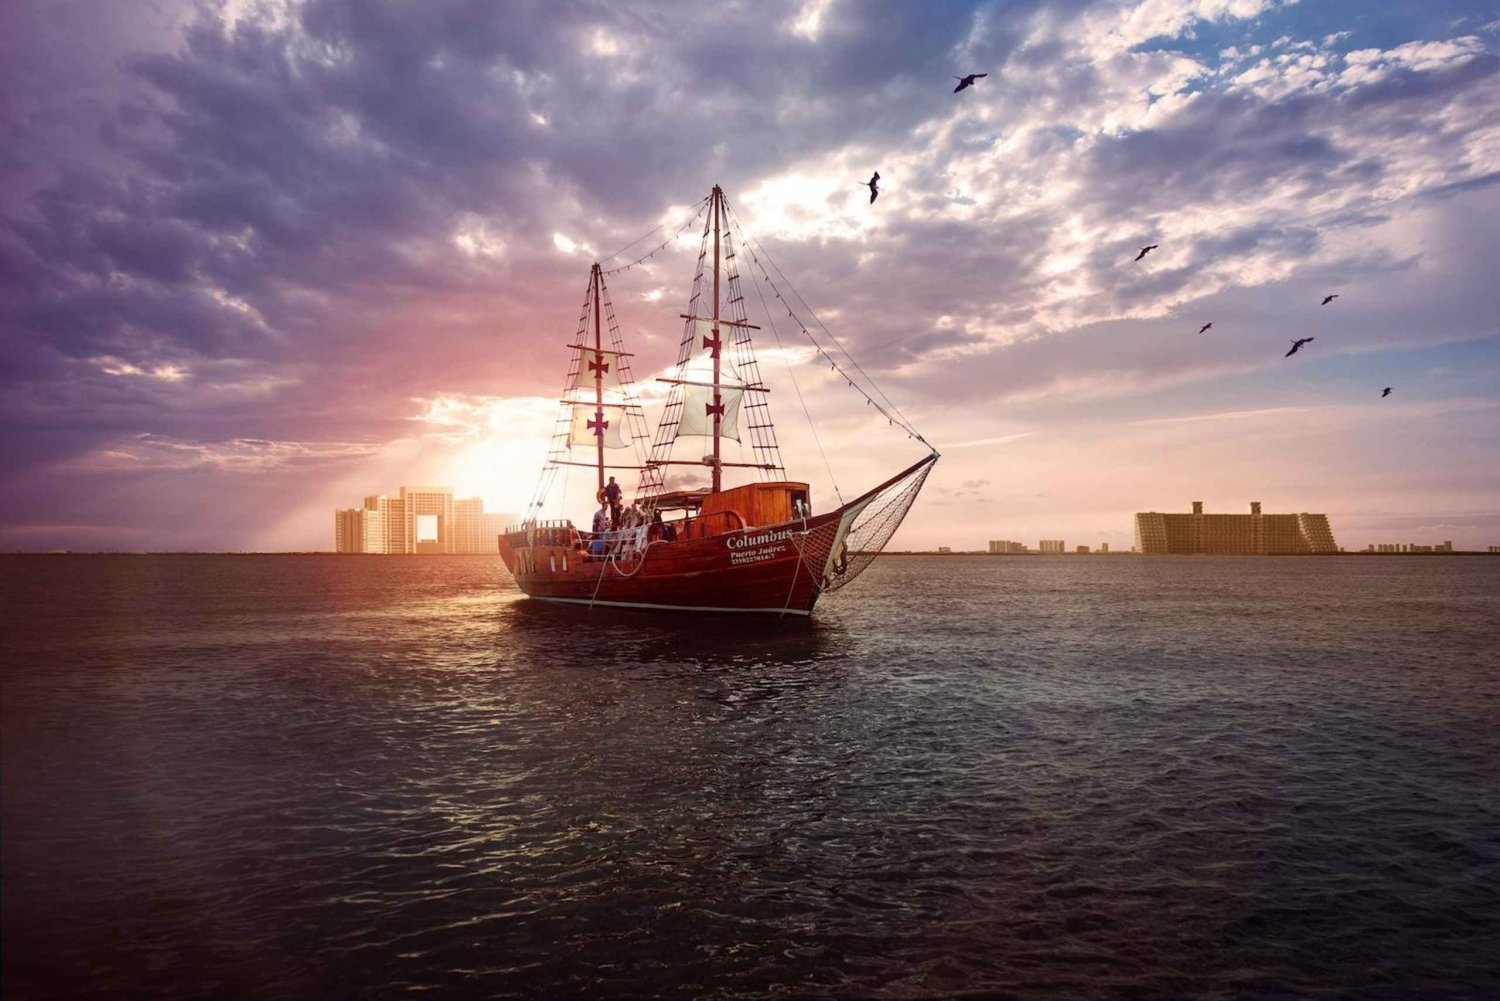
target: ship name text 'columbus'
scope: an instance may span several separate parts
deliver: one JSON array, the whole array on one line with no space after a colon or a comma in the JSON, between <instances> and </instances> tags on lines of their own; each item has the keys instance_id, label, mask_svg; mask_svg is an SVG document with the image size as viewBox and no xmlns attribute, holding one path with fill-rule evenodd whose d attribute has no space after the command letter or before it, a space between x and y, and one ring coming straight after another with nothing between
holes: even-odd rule
<instances>
[{"instance_id":1,"label":"ship name text 'columbus'","mask_svg":"<svg viewBox=\"0 0 1500 1001\"><path fill-rule=\"evenodd\" d=\"M726 538L726 546L730 549L742 549L780 541L791 538L792 534L791 530L772 531L756 535L742 536L731 535Z\"/></svg>"}]
</instances>

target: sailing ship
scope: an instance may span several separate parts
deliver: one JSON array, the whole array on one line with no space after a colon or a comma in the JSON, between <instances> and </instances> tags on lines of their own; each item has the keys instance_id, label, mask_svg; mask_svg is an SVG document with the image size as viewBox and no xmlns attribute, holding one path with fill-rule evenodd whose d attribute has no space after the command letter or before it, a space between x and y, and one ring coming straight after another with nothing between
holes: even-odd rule
<instances>
[{"instance_id":1,"label":"sailing ship","mask_svg":"<svg viewBox=\"0 0 1500 1001\"><path fill-rule=\"evenodd\" d=\"M523 592L535 599L576 604L681 611L810 615L818 599L853 582L883 548L908 512L939 455L874 385L825 328L821 341L796 317L787 279L745 236L717 185L675 237L704 216L697 267L675 368L657 381L666 388L664 408L653 438L603 278L647 260L605 271L598 262L592 266L552 446L526 517L498 538L502 559ZM748 322L737 257L749 254L757 289L762 278L816 350L816 355L889 422L927 449L927 454L865 492L826 511L816 511L809 483L786 478L751 335L762 328ZM560 476L573 466L594 468L596 515L587 530L564 517L544 517ZM614 474L638 474L633 503L612 505ZM678 444L694 439L711 441L711 451L700 459L675 457ZM633 447L635 461L612 461L609 454ZM592 453L588 462L575 458L577 447ZM740 444L738 460L725 442ZM728 486L727 478L751 480Z\"/></svg>"}]
</instances>

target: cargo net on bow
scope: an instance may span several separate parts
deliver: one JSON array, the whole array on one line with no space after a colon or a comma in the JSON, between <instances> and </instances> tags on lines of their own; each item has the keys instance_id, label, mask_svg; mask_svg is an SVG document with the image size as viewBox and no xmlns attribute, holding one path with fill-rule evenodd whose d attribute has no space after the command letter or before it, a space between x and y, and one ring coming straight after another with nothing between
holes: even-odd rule
<instances>
[{"instance_id":1,"label":"cargo net on bow","mask_svg":"<svg viewBox=\"0 0 1500 1001\"><path fill-rule=\"evenodd\" d=\"M853 502L858 509L832 561L828 559L838 538L840 521L822 527L805 538L802 551L803 564L811 574L822 577L821 591L826 594L842 588L861 574L880 553L899 527L911 507L934 464L927 461L902 478L880 490L867 500Z\"/></svg>"}]
</instances>

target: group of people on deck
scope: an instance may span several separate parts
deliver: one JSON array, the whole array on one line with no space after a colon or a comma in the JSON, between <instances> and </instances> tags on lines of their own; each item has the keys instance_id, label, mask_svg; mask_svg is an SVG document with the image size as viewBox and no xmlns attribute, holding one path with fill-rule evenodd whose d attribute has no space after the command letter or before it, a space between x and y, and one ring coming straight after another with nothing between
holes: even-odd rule
<instances>
[{"instance_id":1,"label":"group of people on deck","mask_svg":"<svg viewBox=\"0 0 1500 1001\"><path fill-rule=\"evenodd\" d=\"M612 475L600 493L601 505L592 518L593 541L588 550L595 555L602 555L610 551L613 546L631 537L635 529L647 524L647 517L637 499L627 508L622 505L622 490ZM675 541L677 534L673 527L664 523L659 512L652 512L648 538Z\"/></svg>"}]
</instances>

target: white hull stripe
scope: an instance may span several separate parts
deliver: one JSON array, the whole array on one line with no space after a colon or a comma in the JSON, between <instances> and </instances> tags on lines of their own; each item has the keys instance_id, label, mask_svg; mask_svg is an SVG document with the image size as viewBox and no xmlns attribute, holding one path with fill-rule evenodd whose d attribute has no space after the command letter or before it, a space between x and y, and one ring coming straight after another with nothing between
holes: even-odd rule
<instances>
[{"instance_id":1,"label":"white hull stripe","mask_svg":"<svg viewBox=\"0 0 1500 1001\"><path fill-rule=\"evenodd\" d=\"M789 608L735 608L704 606L691 606L598 600L592 601L588 599L551 597L531 595L534 600L585 605L593 605L626 608L723 613L738 613L809 616L811 611Z\"/></svg>"}]
</instances>

